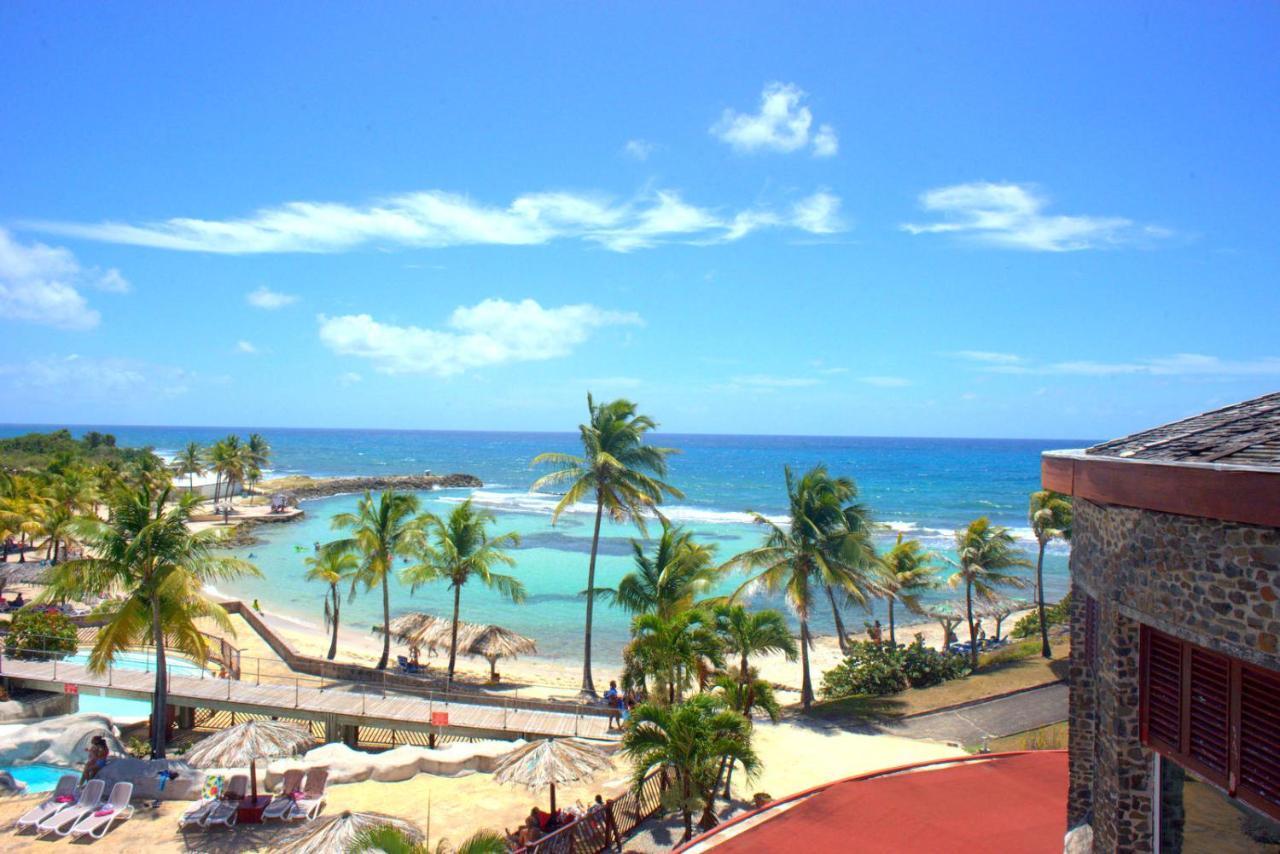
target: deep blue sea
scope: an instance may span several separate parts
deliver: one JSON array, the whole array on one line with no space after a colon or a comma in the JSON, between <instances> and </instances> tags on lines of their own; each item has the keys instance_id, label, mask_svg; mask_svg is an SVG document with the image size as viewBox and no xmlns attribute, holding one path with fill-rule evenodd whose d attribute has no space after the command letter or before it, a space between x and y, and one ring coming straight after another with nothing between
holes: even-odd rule
<instances>
[{"instance_id":1,"label":"deep blue sea","mask_svg":"<svg viewBox=\"0 0 1280 854\"><path fill-rule=\"evenodd\" d=\"M672 458L668 480L685 493L663 513L714 543L723 558L759 543L762 531L750 522L749 510L777 517L786 513L783 466L799 471L824 462L834 474L852 476L884 531L880 542L887 547L900 531L947 556L953 530L983 514L1014 531L1034 558L1026 512L1028 494L1039 487L1039 454L1046 449L1087 446L1088 440L943 439L684 435L657 433L653 443L682 450ZM498 514L494 532L518 531L522 538L514 570L530 593L524 606L513 606L481 587L468 587L463 594L463 619L500 623L537 639L541 653L554 658L579 656L591 508L564 514L555 527L549 520L555 498L528 493L529 486L541 472L530 468L530 459L545 451L577 452L575 434L311 429L77 426L76 435L90 429L114 433L123 446L150 446L166 455L193 441L206 445L229 433L261 432L272 446L272 474L351 475L467 472L486 483L480 490L446 490L421 494L424 509L441 514L469 496ZM265 578L229 584L224 592L261 600L267 609L318 625L324 591L303 581L303 558L315 543L334 537L327 522L334 513L352 508L354 496L336 496L303 503L308 517L299 523L258 529L263 542L242 552L261 568ZM596 583L609 587L630 568L630 538L640 536L634 527L605 524ZM616 659L629 630L626 616L605 606L596 610L596 653L602 662ZM395 588L392 610L447 613L450 599L445 588ZM1046 559L1046 595L1052 601L1067 591L1067 548L1055 545ZM355 627L369 626L378 618L379 596L357 596L345 610L345 622ZM843 616L854 628L882 613L853 610ZM54 428L48 425L5 425L0 436ZM813 625L818 633L831 631L830 612L820 608ZM956 595L943 587L932 598L945 599ZM723 584L727 591L743 581L734 576Z\"/></svg>"}]
</instances>

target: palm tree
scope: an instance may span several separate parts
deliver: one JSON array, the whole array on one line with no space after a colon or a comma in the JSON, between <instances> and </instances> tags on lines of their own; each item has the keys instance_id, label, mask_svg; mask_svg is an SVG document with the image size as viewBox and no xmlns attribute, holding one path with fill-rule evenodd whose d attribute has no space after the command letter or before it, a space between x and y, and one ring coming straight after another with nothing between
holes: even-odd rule
<instances>
[{"instance_id":1,"label":"palm tree","mask_svg":"<svg viewBox=\"0 0 1280 854\"><path fill-rule=\"evenodd\" d=\"M750 722L756 710L764 712L773 724L781 719L781 706L776 698L771 684L766 680L760 679L754 668L745 672L735 668L716 677L712 688L731 709L741 714ZM731 796L731 786L733 767L726 758L720 773L724 778L723 796L727 801Z\"/></svg>"},{"instance_id":2,"label":"palm tree","mask_svg":"<svg viewBox=\"0 0 1280 854\"><path fill-rule=\"evenodd\" d=\"M1022 567L1030 568L1031 563L1021 556L1014 538L1007 528L992 525L986 516L971 522L967 528L955 532L957 559L954 563L956 570L947 581L953 587L964 586L966 615L970 637L970 665L976 670L978 662L977 623L974 618L974 595L986 600L996 598L998 587L1026 587L1026 579L1018 575L1010 574L1006 570Z\"/></svg>"},{"instance_id":3,"label":"palm tree","mask_svg":"<svg viewBox=\"0 0 1280 854\"><path fill-rule=\"evenodd\" d=\"M925 591L936 587L934 555L926 551L918 540L905 540L900 532L894 547L880 557L887 583L885 595L888 605L888 615L890 643L896 645L895 620L895 602L901 602L911 613L921 614L919 595Z\"/></svg>"},{"instance_id":4,"label":"palm tree","mask_svg":"<svg viewBox=\"0 0 1280 854\"><path fill-rule=\"evenodd\" d=\"M441 580L447 581L454 594L448 673L448 682L453 681L456 660L461 589L474 578L517 604L525 599L525 587L516 577L492 571L496 565L514 566L515 562L503 549L520 544L518 534L511 532L490 538L486 529L496 518L489 510L476 510L469 499L453 508L446 522L430 515L423 516L424 525L431 535L431 541L421 543L419 556L421 563L406 569L401 577L415 591L420 584Z\"/></svg>"},{"instance_id":5,"label":"palm tree","mask_svg":"<svg viewBox=\"0 0 1280 854\"><path fill-rule=\"evenodd\" d=\"M250 484L250 489L253 490L256 483L261 477L263 471L270 463L271 448L266 439L260 433L251 433L245 448L245 456L247 465L246 471Z\"/></svg>"},{"instance_id":6,"label":"palm tree","mask_svg":"<svg viewBox=\"0 0 1280 854\"><path fill-rule=\"evenodd\" d=\"M1031 526L1038 543L1038 553L1036 565L1035 593L1042 643L1042 656L1047 659L1052 657L1048 636L1043 587L1043 563L1046 547L1054 539L1070 540L1072 535L1073 508L1069 497L1050 490L1042 490L1032 493L1030 498L1029 517Z\"/></svg>"},{"instance_id":7,"label":"palm tree","mask_svg":"<svg viewBox=\"0 0 1280 854\"><path fill-rule=\"evenodd\" d=\"M720 766L725 761L742 765L749 778L760 769L760 761L752 746L752 727L744 716L726 707L723 700L704 692L677 706L640 705L632 714L630 727L623 736L622 751L632 760L637 784L653 771L663 769L674 776L674 786L668 790L683 815L684 833L682 841L688 841L693 835L692 812L698 808L704 809L700 825L707 829L717 823L713 811Z\"/></svg>"},{"instance_id":8,"label":"palm tree","mask_svg":"<svg viewBox=\"0 0 1280 854\"><path fill-rule=\"evenodd\" d=\"M351 531L351 537L330 543L328 547L338 551L351 551L359 557L359 565L353 576L352 596L360 583L368 590L381 586L383 605L383 650L377 668L386 669L389 660L391 639L390 624L389 578L393 571L396 557L412 557L421 541L422 520L416 517L419 504L416 496L389 489L382 492L376 502L368 490L359 502L357 513L339 513L331 518L332 528Z\"/></svg>"},{"instance_id":9,"label":"palm tree","mask_svg":"<svg viewBox=\"0 0 1280 854\"><path fill-rule=\"evenodd\" d=\"M707 672L706 661L716 668L723 665L723 647L713 628L713 617L699 608L677 614L669 619L656 614L641 614L635 617L632 624L633 639L627 652L644 674L654 676L659 695L665 690L668 703L675 704L692 685L694 675Z\"/></svg>"},{"instance_id":10,"label":"palm tree","mask_svg":"<svg viewBox=\"0 0 1280 854\"><path fill-rule=\"evenodd\" d=\"M102 673L119 653L143 643L155 646L155 680L152 704L152 757L161 759L165 754L168 674L165 649L169 646L203 665L209 657L208 642L195 623L202 618L211 619L225 631L235 633L225 610L205 593L206 585L260 573L252 564L216 553L219 535L212 530L192 533L186 524L196 503L189 495L169 505L170 488L154 493L146 485L136 489L120 489L113 496L109 523L92 518L81 520L82 538L94 556L65 563L53 570L40 600L77 599L108 595L124 597L98 633L87 662L91 672Z\"/></svg>"},{"instance_id":11,"label":"palm tree","mask_svg":"<svg viewBox=\"0 0 1280 854\"><path fill-rule=\"evenodd\" d=\"M798 654L797 645L788 628L783 614L775 610L751 611L741 604L723 604L715 608L716 629L721 638L727 652L740 657L738 672L743 680L750 676L749 656L769 654L779 652L783 653L788 661L795 661Z\"/></svg>"},{"instance_id":12,"label":"palm tree","mask_svg":"<svg viewBox=\"0 0 1280 854\"><path fill-rule=\"evenodd\" d=\"M209 459L213 469L218 475L220 481L226 485L224 496L233 501L233 486L244 482L249 465L247 450L237 435L230 434L211 447ZM215 487L215 503L218 497L217 485Z\"/></svg>"},{"instance_id":13,"label":"palm tree","mask_svg":"<svg viewBox=\"0 0 1280 854\"><path fill-rule=\"evenodd\" d=\"M327 656L328 661L336 657L338 642L341 598L338 586L351 578L358 569L360 561L355 552L336 550L327 546L319 548L314 556L306 558L305 564L308 568L305 577L309 581L318 581L329 585L329 591L326 597L324 611L324 624L332 633L331 643Z\"/></svg>"},{"instance_id":14,"label":"palm tree","mask_svg":"<svg viewBox=\"0 0 1280 854\"><path fill-rule=\"evenodd\" d=\"M733 600L761 586L771 592L783 591L801 623L800 655L802 666L802 703L807 711L814 700L809 660L810 634L808 625L818 590L826 590L835 611L833 590L839 590L847 601L867 606L873 596L881 594L884 583L873 577L874 556L866 527L866 515L861 506L844 504L855 492L849 479L831 477L824 466L816 466L797 481L788 466L784 471L791 514L786 529L760 513L753 514L756 523L768 528L763 545L736 555L726 565L759 571L732 594Z\"/></svg>"},{"instance_id":15,"label":"palm tree","mask_svg":"<svg viewBox=\"0 0 1280 854\"><path fill-rule=\"evenodd\" d=\"M175 473L179 476L185 475L189 477L189 492L194 493L194 476L202 476L205 471L204 465L205 461L204 451L197 442L192 441L174 458L172 465Z\"/></svg>"},{"instance_id":16,"label":"palm tree","mask_svg":"<svg viewBox=\"0 0 1280 854\"><path fill-rule=\"evenodd\" d=\"M635 569L624 576L615 588L597 588L595 594L606 596L616 605L632 614L651 613L667 618L694 606L696 597L709 591L723 573L714 563L715 547L696 543L691 534L663 519L662 533L654 545L652 556L645 554L643 541L631 540Z\"/></svg>"},{"instance_id":17,"label":"palm tree","mask_svg":"<svg viewBox=\"0 0 1280 854\"><path fill-rule=\"evenodd\" d=\"M355 841L349 850L355 854L430 854L429 842L415 842L407 832L395 826L386 825L363 832ZM481 830L469 837L455 849L445 840L439 841L434 854L506 854L509 850L505 837L501 833Z\"/></svg>"},{"instance_id":18,"label":"palm tree","mask_svg":"<svg viewBox=\"0 0 1280 854\"><path fill-rule=\"evenodd\" d=\"M80 518L61 503L55 503L41 508L36 520L38 533L45 538L46 548L45 559L56 565L60 558L60 549L69 545L75 537Z\"/></svg>"},{"instance_id":19,"label":"palm tree","mask_svg":"<svg viewBox=\"0 0 1280 854\"><path fill-rule=\"evenodd\" d=\"M560 453L543 453L534 458L532 465L558 465L564 467L538 479L530 489L536 491L555 485L567 484L567 489L553 511L553 525L564 510L583 499L593 498L596 506L594 529L588 568L582 694L591 698L596 697L591 670L592 624L596 565L602 517L606 511L615 522L630 521L638 526L642 534L646 533L645 514L653 510L667 496L679 498L684 494L661 479L666 476L668 456L677 451L644 444L645 435L658 426L650 416L637 414L637 405L624 399L598 405L588 393L589 422L579 427L583 456Z\"/></svg>"}]
</instances>

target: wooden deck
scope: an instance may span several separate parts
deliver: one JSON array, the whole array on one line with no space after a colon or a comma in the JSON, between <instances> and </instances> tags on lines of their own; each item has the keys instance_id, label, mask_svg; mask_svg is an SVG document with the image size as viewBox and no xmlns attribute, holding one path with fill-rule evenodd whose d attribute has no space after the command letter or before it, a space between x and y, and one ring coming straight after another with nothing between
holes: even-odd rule
<instances>
[{"instance_id":1,"label":"wooden deck","mask_svg":"<svg viewBox=\"0 0 1280 854\"><path fill-rule=\"evenodd\" d=\"M235 680L173 674L169 683L169 702L176 706L217 709L322 721L335 733L340 726L366 726L491 738L570 736L599 739L616 739L617 734L608 730L607 719L599 715L525 709L506 705L498 697L491 703L459 702L437 696L421 697L403 693L383 692L375 688L348 683L308 684L300 679L291 684L256 684ZM84 694L151 700L155 673L116 667L101 675L92 675L84 665L61 662L22 660L0 655L0 675L27 688L58 692L74 690ZM447 721L433 722L433 715L447 714Z\"/></svg>"}]
</instances>

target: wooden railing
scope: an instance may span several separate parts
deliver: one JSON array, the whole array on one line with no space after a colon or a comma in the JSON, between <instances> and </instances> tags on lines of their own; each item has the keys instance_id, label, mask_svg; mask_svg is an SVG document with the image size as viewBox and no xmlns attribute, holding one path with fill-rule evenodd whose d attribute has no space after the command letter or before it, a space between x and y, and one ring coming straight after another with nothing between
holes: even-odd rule
<instances>
[{"instance_id":1,"label":"wooden railing","mask_svg":"<svg viewBox=\"0 0 1280 854\"><path fill-rule=\"evenodd\" d=\"M662 793L667 788L669 776L665 768L649 773L638 785L629 789L617 798L607 801L602 809L578 819L533 843L518 850L524 854L599 854L610 849L615 843L620 851L623 840L629 836L643 823L661 810Z\"/></svg>"}]
</instances>

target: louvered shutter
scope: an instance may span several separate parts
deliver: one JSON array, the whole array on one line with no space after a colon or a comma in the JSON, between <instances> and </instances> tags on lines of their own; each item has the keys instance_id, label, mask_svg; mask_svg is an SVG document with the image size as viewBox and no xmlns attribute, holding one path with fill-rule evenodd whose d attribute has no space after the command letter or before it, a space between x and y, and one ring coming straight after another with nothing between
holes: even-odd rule
<instances>
[{"instance_id":1,"label":"louvered shutter","mask_svg":"<svg viewBox=\"0 0 1280 854\"><path fill-rule=\"evenodd\" d=\"M1189 708L1187 712L1188 730L1187 753L1200 764L1199 770L1220 785L1226 786L1229 758L1230 722L1231 664L1229 658L1194 647L1189 648Z\"/></svg>"},{"instance_id":2,"label":"louvered shutter","mask_svg":"<svg viewBox=\"0 0 1280 854\"><path fill-rule=\"evenodd\" d=\"M1240 729L1238 796L1274 816L1280 817L1280 674L1248 666L1240 668Z\"/></svg>"},{"instance_id":3,"label":"louvered shutter","mask_svg":"<svg viewBox=\"0 0 1280 854\"><path fill-rule=\"evenodd\" d=\"M1143 687L1143 739L1157 742L1169 750L1182 751L1182 717L1181 712L1182 680L1182 653L1180 641L1144 628L1143 635L1144 662L1143 670L1145 678Z\"/></svg>"}]
</instances>

